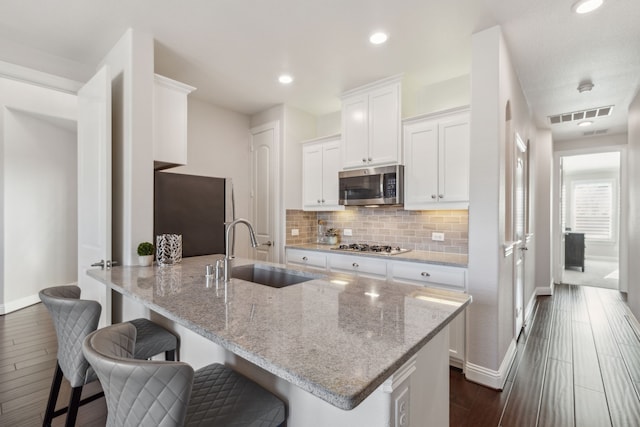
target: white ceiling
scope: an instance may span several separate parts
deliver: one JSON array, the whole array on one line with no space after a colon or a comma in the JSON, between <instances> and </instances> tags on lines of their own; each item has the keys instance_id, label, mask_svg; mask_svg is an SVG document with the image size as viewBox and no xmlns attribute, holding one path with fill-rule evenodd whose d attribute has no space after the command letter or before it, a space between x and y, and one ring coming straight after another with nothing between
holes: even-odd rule
<instances>
[{"instance_id":1,"label":"white ceiling","mask_svg":"<svg viewBox=\"0 0 640 427\"><path fill-rule=\"evenodd\" d=\"M0 60L83 81L89 78L98 63L128 27L152 34L156 41L156 72L197 87L192 96L250 115L282 102L320 116L340 109L339 93L377 79L400 73L415 84L428 85L471 73L471 34L497 24L501 25L523 88L539 127L550 128L546 116L606 105L615 105L612 116L597 119L589 130L609 129L608 133L626 132L626 110L640 83L640 0L605 0L605 6L590 15L578 16L571 12L572 0L184 0L55 0L0 0ZM573 123L552 126L555 139L578 138L585 131ZM367 40L370 33L381 28L391 35L385 46L371 46ZM278 74L289 71L295 78L294 84L285 87L276 82ZM596 87L589 93L579 94L576 88L583 79L592 79Z\"/></svg>"}]
</instances>

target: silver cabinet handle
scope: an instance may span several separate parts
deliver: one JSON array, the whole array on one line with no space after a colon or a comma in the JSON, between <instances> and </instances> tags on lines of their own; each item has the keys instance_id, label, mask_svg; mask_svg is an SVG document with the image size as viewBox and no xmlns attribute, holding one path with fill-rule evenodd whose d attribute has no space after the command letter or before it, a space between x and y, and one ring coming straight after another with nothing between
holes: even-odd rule
<instances>
[{"instance_id":1,"label":"silver cabinet handle","mask_svg":"<svg viewBox=\"0 0 640 427\"><path fill-rule=\"evenodd\" d=\"M432 199L436 199L436 195L434 194L432 194L431 197Z\"/></svg>"},{"instance_id":2,"label":"silver cabinet handle","mask_svg":"<svg viewBox=\"0 0 640 427\"><path fill-rule=\"evenodd\" d=\"M524 246L526 247L520 247L519 249L523 251L528 251L528 247Z\"/></svg>"},{"instance_id":3,"label":"silver cabinet handle","mask_svg":"<svg viewBox=\"0 0 640 427\"><path fill-rule=\"evenodd\" d=\"M370 156L368 159L368 162L371 162L372 160L372 159Z\"/></svg>"},{"instance_id":4,"label":"silver cabinet handle","mask_svg":"<svg viewBox=\"0 0 640 427\"><path fill-rule=\"evenodd\" d=\"M274 244L270 241L268 241L264 243L263 242L262 246L269 246L269 247L273 245Z\"/></svg>"},{"instance_id":5,"label":"silver cabinet handle","mask_svg":"<svg viewBox=\"0 0 640 427\"><path fill-rule=\"evenodd\" d=\"M442 198L446 197L442 194L439 194L438 197L442 199Z\"/></svg>"},{"instance_id":6,"label":"silver cabinet handle","mask_svg":"<svg viewBox=\"0 0 640 427\"><path fill-rule=\"evenodd\" d=\"M430 277L430 274L427 272L423 272L422 271L421 276L426 277Z\"/></svg>"},{"instance_id":7,"label":"silver cabinet handle","mask_svg":"<svg viewBox=\"0 0 640 427\"><path fill-rule=\"evenodd\" d=\"M303 261L308 261L308 257L304 256L302 258Z\"/></svg>"},{"instance_id":8,"label":"silver cabinet handle","mask_svg":"<svg viewBox=\"0 0 640 427\"><path fill-rule=\"evenodd\" d=\"M325 203L325 199L321 199L323 200L320 202Z\"/></svg>"},{"instance_id":9,"label":"silver cabinet handle","mask_svg":"<svg viewBox=\"0 0 640 427\"><path fill-rule=\"evenodd\" d=\"M319 200L318 198L317 203L320 204L321 202L320 198Z\"/></svg>"},{"instance_id":10,"label":"silver cabinet handle","mask_svg":"<svg viewBox=\"0 0 640 427\"><path fill-rule=\"evenodd\" d=\"M366 158L362 158L362 162L365 163L366 163Z\"/></svg>"},{"instance_id":11,"label":"silver cabinet handle","mask_svg":"<svg viewBox=\"0 0 640 427\"><path fill-rule=\"evenodd\" d=\"M354 268L358 268L360 266L358 264L354 262L352 265Z\"/></svg>"}]
</instances>

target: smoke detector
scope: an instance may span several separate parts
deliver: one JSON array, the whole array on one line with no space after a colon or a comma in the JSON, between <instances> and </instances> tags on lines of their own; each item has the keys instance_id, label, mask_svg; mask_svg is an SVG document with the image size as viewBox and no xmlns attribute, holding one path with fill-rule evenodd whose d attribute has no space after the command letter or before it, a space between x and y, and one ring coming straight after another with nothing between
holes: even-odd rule
<instances>
[{"instance_id":1,"label":"smoke detector","mask_svg":"<svg viewBox=\"0 0 640 427\"><path fill-rule=\"evenodd\" d=\"M588 92L592 90L594 86L594 84L590 81L585 81L581 82L577 88L577 89L579 93Z\"/></svg>"}]
</instances>

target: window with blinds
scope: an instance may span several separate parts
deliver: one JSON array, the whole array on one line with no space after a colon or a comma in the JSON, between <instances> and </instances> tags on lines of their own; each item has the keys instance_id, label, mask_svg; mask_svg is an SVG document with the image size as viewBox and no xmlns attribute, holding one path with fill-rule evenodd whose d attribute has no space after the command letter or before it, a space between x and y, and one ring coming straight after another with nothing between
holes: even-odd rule
<instances>
[{"instance_id":1,"label":"window with blinds","mask_svg":"<svg viewBox=\"0 0 640 427\"><path fill-rule=\"evenodd\" d=\"M613 222L613 183L610 181L590 181L586 182L574 182L573 187L573 222L573 231L581 233L585 233L585 238L589 239L604 240L611 240L613 236L612 234Z\"/></svg>"}]
</instances>

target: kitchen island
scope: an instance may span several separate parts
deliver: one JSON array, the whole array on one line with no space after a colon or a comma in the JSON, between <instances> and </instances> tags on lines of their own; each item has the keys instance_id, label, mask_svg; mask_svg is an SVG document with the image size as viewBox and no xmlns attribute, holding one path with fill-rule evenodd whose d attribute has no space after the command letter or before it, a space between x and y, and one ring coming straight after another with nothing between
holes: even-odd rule
<instances>
[{"instance_id":1,"label":"kitchen island","mask_svg":"<svg viewBox=\"0 0 640 427\"><path fill-rule=\"evenodd\" d=\"M321 276L298 272L312 280L282 288L274 288L234 278L228 285L205 277L205 265L214 263L219 256L186 258L179 265L158 267L116 267L110 270L90 270L89 275L113 289L114 320L126 320L141 313L126 313L132 307L144 308L152 319L172 327L181 337L181 359L197 367L205 363L225 362L281 397L288 405L288 426L390 426L404 415L404 426L448 425L448 324L471 300L466 294L349 276ZM235 265L249 264L254 261L236 259ZM268 268L275 266L259 263Z\"/></svg>"}]
</instances>

